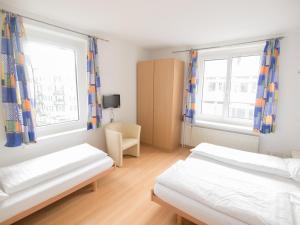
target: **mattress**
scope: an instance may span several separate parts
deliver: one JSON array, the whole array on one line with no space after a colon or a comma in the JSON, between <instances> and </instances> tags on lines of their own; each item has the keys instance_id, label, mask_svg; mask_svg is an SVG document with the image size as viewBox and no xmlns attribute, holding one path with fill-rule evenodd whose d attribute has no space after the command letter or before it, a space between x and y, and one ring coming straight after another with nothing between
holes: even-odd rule
<instances>
[{"instance_id":1,"label":"mattress","mask_svg":"<svg viewBox=\"0 0 300 225\"><path fill-rule=\"evenodd\" d=\"M9 198L1 202L0 203L0 222L1 222L17 214L34 206L71 188L108 169L113 166L113 160L107 156L102 159L96 162L90 164L86 166L73 170L73 171L49 180L29 188L22 191L11 194Z\"/></svg>"},{"instance_id":2,"label":"mattress","mask_svg":"<svg viewBox=\"0 0 300 225\"><path fill-rule=\"evenodd\" d=\"M298 183L290 179L241 168L234 167L221 162L210 159L197 155L192 155L185 160L174 165L157 178L154 193L163 200L205 223L214 224L300 224L299 215L300 217L299 204L293 204L297 202L297 196L300 196L300 187ZM189 170L182 171L183 167L179 167L181 162L188 167L190 166ZM290 201L290 192L296 200L292 204ZM276 211L280 213L277 217ZM277 200L277 196L277 195L281 197ZM201 210L206 212L202 214ZM276 222L279 217L280 221ZM271 202L275 204L267 204Z\"/></svg>"},{"instance_id":3,"label":"mattress","mask_svg":"<svg viewBox=\"0 0 300 225\"><path fill-rule=\"evenodd\" d=\"M63 174L67 173L76 169L92 163L101 159L107 156L106 153L86 143L79 145L73 147L49 154L9 166L0 168L0 185L4 191L8 194L12 194L33 186L50 179Z\"/></svg>"}]
</instances>

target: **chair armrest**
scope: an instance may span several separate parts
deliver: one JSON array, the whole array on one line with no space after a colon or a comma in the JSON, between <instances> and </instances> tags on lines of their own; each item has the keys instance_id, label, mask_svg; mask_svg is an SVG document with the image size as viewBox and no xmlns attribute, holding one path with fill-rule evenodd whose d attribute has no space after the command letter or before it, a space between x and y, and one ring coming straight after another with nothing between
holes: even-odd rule
<instances>
[{"instance_id":1,"label":"chair armrest","mask_svg":"<svg viewBox=\"0 0 300 225\"><path fill-rule=\"evenodd\" d=\"M120 132L116 131L106 128L105 131L106 144L108 149L108 153L111 154L111 153L117 151L115 150L121 149L122 143L122 134Z\"/></svg>"},{"instance_id":2,"label":"chair armrest","mask_svg":"<svg viewBox=\"0 0 300 225\"><path fill-rule=\"evenodd\" d=\"M126 136L134 138L140 139L141 126L136 124L126 124L123 129L124 129Z\"/></svg>"}]
</instances>

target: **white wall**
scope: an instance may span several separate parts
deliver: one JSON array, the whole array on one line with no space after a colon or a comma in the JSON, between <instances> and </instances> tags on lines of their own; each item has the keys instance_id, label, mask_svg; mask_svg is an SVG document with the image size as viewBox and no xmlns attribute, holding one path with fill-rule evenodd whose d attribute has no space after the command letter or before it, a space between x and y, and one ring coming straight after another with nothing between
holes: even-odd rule
<instances>
[{"instance_id":1,"label":"white wall","mask_svg":"<svg viewBox=\"0 0 300 225\"><path fill-rule=\"evenodd\" d=\"M138 60L146 59L147 55L147 52L140 48L127 42L115 40L111 40L108 42L99 42L98 44L100 57L100 69L102 85L102 94L111 94L116 93L121 95L121 108L115 111L115 119L121 121L136 122L136 64ZM82 131L41 140L36 144L25 145L17 148L8 148L4 147L5 140L5 136L3 128L3 120L0 118L0 167L41 155L62 149L71 146L82 143L87 142L101 149L105 149L105 145L103 129L98 129L94 131ZM109 121L109 113L105 109L102 116L104 116L103 121L104 124Z\"/></svg>"},{"instance_id":2,"label":"white wall","mask_svg":"<svg viewBox=\"0 0 300 225\"><path fill-rule=\"evenodd\" d=\"M260 136L259 149L261 152L265 152L282 155L290 154L291 150L300 149L300 91L299 87L300 83L300 35L299 31L292 31L285 34L285 38L281 42L281 47L279 83L279 98L277 120L277 129L274 134L262 135ZM198 142L203 141L203 135L205 140L213 140L214 142L223 143L224 145L241 146L241 141L233 141L228 144L228 138L233 138L238 136L234 133L230 134L227 132L214 131L210 129L191 128L193 129L186 129L186 135L187 144L194 145ZM172 51L186 49L186 46L180 46L175 48L161 49L150 51L149 59L166 58L176 58L188 62L188 55L185 53L172 54ZM255 151L255 146L257 146L257 139L252 136L249 136L242 145L247 150ZM207 137L211 135L211 139Z\"/></svg>"}]
</instances>

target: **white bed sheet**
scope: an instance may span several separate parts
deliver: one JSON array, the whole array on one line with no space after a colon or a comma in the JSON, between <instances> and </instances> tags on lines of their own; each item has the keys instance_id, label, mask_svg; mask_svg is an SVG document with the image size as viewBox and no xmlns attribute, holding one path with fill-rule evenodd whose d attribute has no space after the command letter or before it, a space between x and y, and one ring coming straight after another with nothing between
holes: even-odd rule
<instances>
[{"instance_id":1,"label":"white bed sheet","mask_svg":"<svg viewBox=\"0 0 300 225\"><path fill-rule=\"evenodd\" d=\"M222 213L215 210L205 205L171 189L163 185L156 183L154 187L154 194L164 201L177 208L197 219L200 221L209 225L246 225L246 224L234 218Z\"/></svg>"},{"instance_id":2,"label":"white bed sheet","mask_svg":"<svg viewBox=\"0 0 300 225\"><path fill-rule=\"evenodd\" d=\"M214 173L212 182L216 182L216 178L222 185L222 182L226 182L228 176L234 179L236 176L236 181L233 181L237 186L241 180L241 188L245 187L245 184L247 184L246 190L248 187L248 185L257 189L256 184L259 184L261 186L262 190L266 189L272 193L282 193L280 192L287 193L287 192L300 194L300 187L297 183L290 179L262 173L253 171L254 172L240 168L230 166L226 164L205 158L198 155L192 155L186 159L187 162L200 164L196 167L199 172L195 171L196 174L192 175L196 177L201 173L201 176L207 176L204 174L208 173L210 174ZM167 176L162 176L164 173L157 179L156 185L160 184L172 190L176 193L190 199L190 200L195 201L208 207L210 206L204 203L200 198L196 200L192 192L195 192L196 190L194 186L189 188L187 187L192 184L187 184L184 180L184 176L181 176L183 180L180 180L181 185L177 186L178 184L178 180L174 179L174 172L173 177ZM229 215L234 218L238 221L244 221L245 223L250 220L248 218L254 219L254 217L248 217L248 214L243 216L247 216L241 220L241 216L233 216L227 212L225 213L221 210L215 210L214 206L209 208L213 209L217 212L222 212L223 215ZM180 208L180 204L178 204L179 208L186 212L190 214L191 209ZM170 198L166 200L169 203L175 205L172 201L172 196L169 196ZM297 222L294 224L299 224L299 218L300 215L295 214L298 218L293 219ZM198 219L204 222L208 222L202 220L199 214ZM155 193L160 197L165 197L160 195L160 193ZM205 179L210 179L210 177L206 177ZM210 196L210 198L214 198L214 196ZM222 224L229 224L227 223L219 223ZM164 177L166 179L160 179ZM191 190L188 193L187 190ZM197 216L196 214L191 216ZM227 205L226 201L224 204ZM177 173L177 178L179 177ZM253 205L257 204L255 202Z\"/></svg>"},{"instance_id":3,"label":"white bed sheet","mask_svg":"<svg viewBox=\"0 0 300 225\"><path fill-rule=\"evenodd\" d=\"M108 169L113 166L113 160L107 156L102 159L87 166L80 168L68 173L57 177L42 183L34 187L29 188L25 190L12 194L9 198L1 202L0 203L0 222L5 220L40 203L65 191L90 178Z\"/></svg>"}]
</instances>

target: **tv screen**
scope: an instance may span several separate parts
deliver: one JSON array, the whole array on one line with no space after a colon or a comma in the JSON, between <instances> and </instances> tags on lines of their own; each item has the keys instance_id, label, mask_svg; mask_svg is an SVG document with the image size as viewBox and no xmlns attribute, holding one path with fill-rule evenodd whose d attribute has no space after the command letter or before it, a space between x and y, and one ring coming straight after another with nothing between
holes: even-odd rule
<instances>
[{"instance_id":1,"label":"tv screen","mask_svg":"<svg viewBox=\"0 0 300 225\"><path fill-rule=\"evenodd\" d=\"M119 94L116 94L112 95L104 95L103 98L103 108L119 108L120 106L120 96Z\"/></svg>"}]
</instances>

